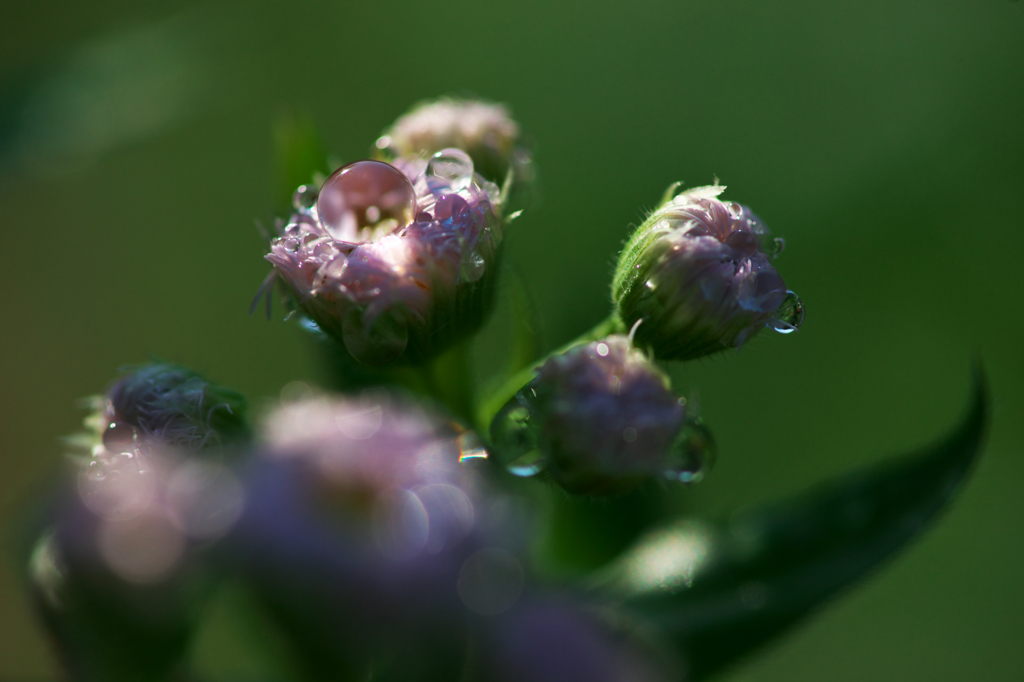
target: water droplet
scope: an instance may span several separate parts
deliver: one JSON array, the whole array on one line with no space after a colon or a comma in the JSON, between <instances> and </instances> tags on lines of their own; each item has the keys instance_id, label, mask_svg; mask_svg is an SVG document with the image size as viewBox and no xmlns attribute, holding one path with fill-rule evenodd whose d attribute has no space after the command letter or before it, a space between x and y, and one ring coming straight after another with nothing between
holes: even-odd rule
<instances>
[{"instance_id":1,"label":"water droplet","mask_svg":"<svg viewBox=\"0 0 1024 682\"><path fill-rule=\"evenodd\" d=\"M320 269L320 274L325 279L340 280L344 274L348 264L348 259L343 255L338 255Z\"/></svg>"},{"instance_id":2,"label":"water droplet","mask_svg":"<svg viewBox=\"0 0 1024 682\"><path fill-rule=\"evenodd\" d=\"M799 296L792 291L787 291L785 298L767 325L775 331L784 334L788 334L798 330L805 318L805 307Z\"/></svg>"},{"instance_id":3,"label":"water droplet","mask_svg":"<svg viewBox=\"0 0 1024 682\"><path fill-rule=\"evenodd\" d=\"M302 185L293 193L293 205L296 210L302 212L308 212L316 205L319 193L319 190L313 185Z\"/></svg>"},{"instance_id":4,"label":"water droplet","mask_svg":"<svg viewBox=\"0 0 1024 682\"><path fill-rule=\"evenodd\" d=\"M764 250L766 254L774 258L779 256L783 251L785 247L785 240L781 237L776 237L767 241Z\"/></svg>"},{"instance_id":5,"label":"water droplet","mask_svg":"<svg viewBox=\"0 0 1024 682\"><path fill-rule=\"evenodd\" d=\"M602 357L605 357L610 353L608 345L602 342L597 344L596 349L597 354Z\"/></svg>"},{"instance_id":6,"label":"water droplet","mask_svg":"<svg viewBox=\"0 0 1024 682\"><path fill-rule=\"evenodd\" d=\"M474 282L480 279L483 275L486 268L486 264L483 257L475 250L470 252L463 258L462 269L462 277L465 282Z\"/></svg>"},{"instance_id":7,"label":"water droplet","mask_svg":"<svg viewBox=\"0 0 1024 682\"><path fill-rule=\"evenodd\" d=\"M493 421L491 429L494 447L501 461L512 474L522 477L534 476L546 468L547 463L545 458L538 447L538 439L537 426L532 418L530 398L525 390L515 396L499 413Z\"/></svg>"},{"instance_id":8,"label":"water droplet","mask_svg":"<svg viewBox=\"0 0 1024 682\"><path fill-rule=\"evenodd\" d=\"M454 191L458 191L467 187L472 183L474 169L472 160L466 152L456 148L449 148L437 152L430 160L427 167L427 175L442 181Z\"/></svg>"},{"instance_id":9,"label":"water droplet","mask_svg":"<svg viewBox=\"0 0 1024 682\"><path fill-rule=\"evenodd\" d=\"M737 218L742 217L743 213L743 207L739 204L735 202L730 202L727 206L729 212L732 217Z\"/></svg>"},{"instance_id":10,"label":"water droplet","mask_svg":"<svg viewBox=\"0 0 1024 682\"><path fill-rule=\"evenodd\" d=\"M365 160L346 165L334 172L324 183L316 203L319 217L325 228L338 240L350 242L365 242L409 224L415 212L416 204L415 190L406 176L396 168L381 161Z\"/></svg>"},{"instance_id":11,"label":"water droplet","mask_svg":"<svg viewBox=\"0 0 1024 682\"><path fill-rule=\"evenodd\" d=\"M716 457L717 450L712 434L699 418L687 422L681 430L673 444L668 466L663 473L666 479L687 483L696 483L702 480L713 465Z\"/></svg>"},{"instance_id":12,"label":"water droplet","mask_svg":"<svg viewBox=\"0 0 1024 682\"><path fill-rule=\"evenodd\" d=\"M121 452L133 450L136 438L136 431L134 427L125 422L113 422L104 430L102 438L105 448L111 452Z\"/></svg>"},{"instance_id":13,"label":"water droplet","mask_svg":"<svg viewBox=\"0 0 1024 682\"><path fill-rule=\"evenodd\" d=\"M299 239L293 238L289 238L284 241L284 247L286 251L294 253L299 249L301 243Z\"/></svg>"},{"instance_id":14,"label":"water droplet","mask_svg":"<svg viewBox=\"0 0 1024 682\"><path fill-rule=\"evenodd\" d=\"M638 434L637 430L633 427L628 427L623 430L623 438L627 443L631 443L637 440Z\"/></svg>"}]
</instances>

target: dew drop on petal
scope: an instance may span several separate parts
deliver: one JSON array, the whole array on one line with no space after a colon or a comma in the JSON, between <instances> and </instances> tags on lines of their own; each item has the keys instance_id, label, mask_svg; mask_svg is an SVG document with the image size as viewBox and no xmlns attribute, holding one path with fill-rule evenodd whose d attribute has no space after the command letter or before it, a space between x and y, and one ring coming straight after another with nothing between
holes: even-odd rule
<instances>
[{"instance_id":1,"label":"dew drop on petal","mask_svg":"<svg viewBox=\"0 0 1024 682\"><path fill-rule=\"evenodd\" d=\"M714 463L717 451L714 439L709 429L699 420L689 420L681 430L673 444L668 464L663 473L668 480L686 483L697 483L703 479Z\"/></svg>"},{"instance_id":2,"label":"dew drop on petal","mask_svg":"<svg viewBox=\"0 0 1024 682\"><path fill-rule=\"evenodd\" d=\"M351 242L360 242L372 240L378 230L389 232L409 224L415 212L416 204L415 190L405 174L389 164L380 161L364 160L346 165L334 172L325 182L320 190L316 205L321 223L336 239Z\"/></svg>"},{"instance_id":3,"label":"dew drop on petal","mask_svg":"<svg viewBox=\"0 0 1024 682\"><path fill-rule=\"evenodd\" d=\"M805 318L805 307L799 296L792 291L787 291L785 298L767 325L775 331L784 334L788 334L798 330Z\"/></svg>"},{"instance_id":4,"label":"dew drop on petal","mask_svg":"<svg viewBox=\"0 0 1024 682\"><path fill-rule=\"evenodd\" d=\"M439 151L431 158L427 167L427 176L439 179L449 186L453 191L458 191L469 186L473 179L473 162L467 153L457 148L450 148Z\"/></svg>"},{"instance_id":5,"label":"dew drop on petal","mask_svg":"<svg viewBox=\"0 0 1024 682\"><path fill-rule=\"evenodd\" d=\"M316 205L319 193L318 189L313 185L302 185L293 193L293 206L298 211L307 212Z\"/></svg>"}]
</instances>

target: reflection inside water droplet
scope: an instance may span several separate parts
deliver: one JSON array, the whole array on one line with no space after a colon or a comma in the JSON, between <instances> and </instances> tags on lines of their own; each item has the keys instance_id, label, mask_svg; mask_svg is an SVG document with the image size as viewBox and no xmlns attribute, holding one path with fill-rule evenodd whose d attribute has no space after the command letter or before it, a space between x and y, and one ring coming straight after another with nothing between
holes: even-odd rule
<instances>
[{"instance_id":1,"label":"reflection inside water droplet","mask_svg":"<svg viewBox=\"0 0 1024 682\"><path fill-rule=\"evenodd\" d=\"M334 172L325 182L319 193L316 203L319 219L335 239L350 242L360 242L371 241L411 222L416 208L415 190L405 174L389 164L380 161L366 160L346 165Z\"/></svg>"},{"instance_id":2,"label":"reflection inside water droplet","mask_svg":"<svg viewBox=\"0 0 1024 682\"><path fill-rule=\"evenodd\" d=\"M784 334L788 334L798 330L804 321L805 313L804 303L794 291L788 291L782 303L766 325L775 331Z\"/></svg>"}]
</instances>

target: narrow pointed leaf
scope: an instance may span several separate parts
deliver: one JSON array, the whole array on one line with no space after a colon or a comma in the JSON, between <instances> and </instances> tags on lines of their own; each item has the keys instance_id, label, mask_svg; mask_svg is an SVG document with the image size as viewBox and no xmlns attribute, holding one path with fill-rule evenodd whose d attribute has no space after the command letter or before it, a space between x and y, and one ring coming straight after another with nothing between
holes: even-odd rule
<instances>
[{"instance_id":1,"label":"narrow pointed leaf","mask_svg":"<svg viewBox=\"0 0 1024 682\"><path fill-rule=\"evenodd\" d=\"M726 522L681 521L646 536L615 564L601 581L601 590L641 621L654 626L685 659L691 681L704 679L781 633L831 598L901 551L934 521L956 496L980 451L988 421L988 397L981 371L977 371L972 402L964 419L947 437L929 447L835 479L795 497L738 511Z\"/></svg>"}]
</instances>

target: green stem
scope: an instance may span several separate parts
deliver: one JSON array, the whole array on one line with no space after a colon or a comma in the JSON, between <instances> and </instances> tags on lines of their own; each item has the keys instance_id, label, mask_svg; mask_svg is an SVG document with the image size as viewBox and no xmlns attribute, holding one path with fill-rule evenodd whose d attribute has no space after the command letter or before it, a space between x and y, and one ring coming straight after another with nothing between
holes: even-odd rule
<instances>
[{"instance_id":1,"label":"green stem","mask_svg":"<svg viewBox=\"0 0 1024 682\"><path fill-rule=\"evenodd\" d=\"M529 366L514 374L496 391L481 401L476 414L476 426L481 435L487 437L490 424L502 407L533 379L537 369L551 357L564 353L575 346L602 338L612 334L626 332L625 325L615 310L608 317L570 342L558 348Z\"/></svg>"}]
</instances>

